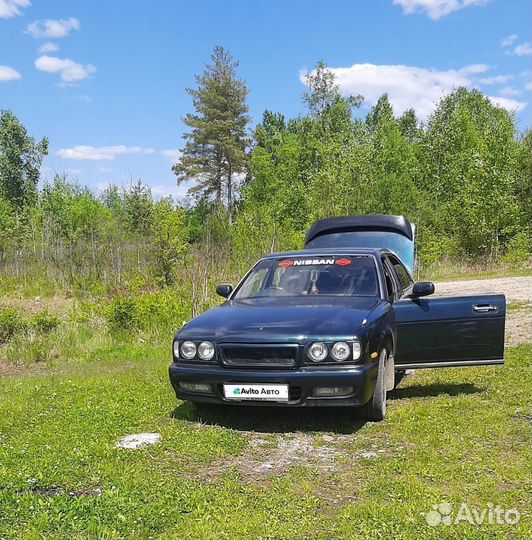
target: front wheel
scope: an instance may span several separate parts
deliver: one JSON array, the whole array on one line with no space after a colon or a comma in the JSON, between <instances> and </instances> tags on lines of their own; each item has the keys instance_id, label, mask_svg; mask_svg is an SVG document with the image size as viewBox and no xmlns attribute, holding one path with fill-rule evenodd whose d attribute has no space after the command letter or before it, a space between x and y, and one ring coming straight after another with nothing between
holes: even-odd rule
<instances>
[{"instance_id":1,"label":"front wheel","mask_svg":"<svg viewBox=\"0 0 532 540\"><path fill-rule=\"evenodd\" d=\"M366 404L362 406L362 416L365 420L374 421L382 421L386 414L386 374L388 354L386 348L383 348L380 354L378 368L378 372L376 384L372 398Z\"/></svg>"}]
</instances>

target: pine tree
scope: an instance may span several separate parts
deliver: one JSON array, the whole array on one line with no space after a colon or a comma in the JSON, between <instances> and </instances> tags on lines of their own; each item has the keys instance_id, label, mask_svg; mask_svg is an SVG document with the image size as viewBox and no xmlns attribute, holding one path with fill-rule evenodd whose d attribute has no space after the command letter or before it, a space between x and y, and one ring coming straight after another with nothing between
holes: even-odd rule
<instances>
[{"instance_id":1,"label":"pine tree","mask_svg":"<svg viewBox=\"0 0 532 540\"><path fill-rule=\"evenodd\" d=\"M248 89L245 82L236 78L237 61L221 47L216 46L211 57L212 62L206 66L203 74L195 77L199 88L186 90L192 97L195 114L190 113L185 116L184 122L191 130L183 136L186 142L185 146L181 151L181 157L178 163L173 166L173 171L176 175L178 184L187 181L194 181L195 185L189 190L189 194L201 198L209 198L213 196L219 205L225 204L230 222L234 204L235 178L245 170L247 162L247 148L249 144L246 129L250 120L246 100Z\"/></svg>"}]
</instances>

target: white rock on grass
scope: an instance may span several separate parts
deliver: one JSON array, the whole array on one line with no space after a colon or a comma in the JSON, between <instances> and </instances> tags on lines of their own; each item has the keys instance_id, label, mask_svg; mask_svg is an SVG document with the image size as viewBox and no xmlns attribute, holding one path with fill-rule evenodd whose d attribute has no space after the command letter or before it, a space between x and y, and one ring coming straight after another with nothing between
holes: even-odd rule
<instances>
[{"instance_id":1,"label":"white rock on grass","mask_svg":"<svg viewBox=\"0 0 532 540\"><path fill-rule=\"evenodd\" d=\"M142 446L151 444L155 444L159 442L161 437L159 433L140 433L138 434L134 434L128 435L120 439L115 445L116 448L136 449Z\"/></svg>"},{"instance_id":2,"label":"white rock on grass","mask_svg":"<svg viewBox=\"0 0 532 540\"><path fill-rule=\"evenodd\" d=\"M378 454L376 452L370 451L362 451L361 453L360 451L360 456L364 458L369 459L373 458L378 457Z\"/></svg>"}]
</instances>

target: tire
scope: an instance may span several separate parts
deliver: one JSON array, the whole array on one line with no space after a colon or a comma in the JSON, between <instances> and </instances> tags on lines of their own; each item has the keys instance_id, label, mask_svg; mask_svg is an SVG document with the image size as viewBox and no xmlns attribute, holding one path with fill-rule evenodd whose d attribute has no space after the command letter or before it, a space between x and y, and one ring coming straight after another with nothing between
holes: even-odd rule
<instances>
[{"instance_id":1,"label":"tire","mask_svg":"<svg viewBox=\"0 0 532 540\"><path fill-rule=\"evenodd\" d=\"M376 384L372 398L361 408L362 418L369 421L381 421L385 418L386 412L386 364L388 356L388 352L386 348L383 348L380 354L378 368L378 372Z\"/></svg>"}]
</instances>

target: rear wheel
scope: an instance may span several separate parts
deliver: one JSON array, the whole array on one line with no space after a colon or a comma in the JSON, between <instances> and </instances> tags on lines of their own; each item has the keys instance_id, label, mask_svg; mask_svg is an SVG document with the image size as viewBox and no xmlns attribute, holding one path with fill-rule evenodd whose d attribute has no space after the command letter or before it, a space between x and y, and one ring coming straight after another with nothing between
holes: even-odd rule
<instances>
[{"instance_id":1,"label":"rear wheel","mask_svg":"<svg viewBox=\"0 0 532 540\"><path fill-rule=\"evenodd\" d=\"M388 352L386 348L382 348L379 358L378 372L376 384L372 398L362 407L362 417L367 420L372 421L381 421L384 419L386 412L386 372L387 368Z\"/></svg>"}]
</instances>

